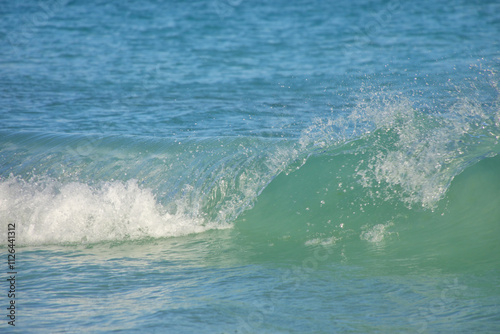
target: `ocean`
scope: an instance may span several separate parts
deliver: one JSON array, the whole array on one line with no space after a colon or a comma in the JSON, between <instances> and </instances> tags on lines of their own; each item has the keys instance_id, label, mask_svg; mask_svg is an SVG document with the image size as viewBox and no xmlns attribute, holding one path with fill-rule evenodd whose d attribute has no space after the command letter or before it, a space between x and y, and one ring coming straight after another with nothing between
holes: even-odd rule
<instances>
[{"instance_id":1,"label":"ocean","mask_svg":"<svg viewBox=\"0 0 500 334\"><path fill-rule=\"evenodd\" d=\"M317 0L268 1L220 0L171 1L26 0L3 2L0 11L0 138L1 332L18 333L499 333L500 325L500 7L499 1L466 0L438 1L366 0L325 2Z\"/></svg>"}]
</instances>

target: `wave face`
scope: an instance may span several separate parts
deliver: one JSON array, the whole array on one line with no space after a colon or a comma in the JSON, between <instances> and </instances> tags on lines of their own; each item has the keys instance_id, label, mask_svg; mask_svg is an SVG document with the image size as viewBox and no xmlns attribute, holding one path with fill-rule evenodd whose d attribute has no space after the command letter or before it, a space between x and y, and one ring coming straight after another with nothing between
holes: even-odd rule
<instances>
[{"instance_id":1,"label":"wave face","mask_svg":"<svg viewBox=\"0 0 500 334\"><path fill-rule=\"evenodd\" d=\"M228 227L241 212L250 207L260 192L296 152L284 145L273 148L274 142L243 140L198 140L182 142L147 138L77 136L54 134L14 133L2 135L3 140L2 215L7 221L20 222L21 243L30 244L58 242L98 242L106 240L113 240L176 236L199 232L209 229Z\"/></svg>"},{"instance_id":2,"label":"wave face","mask_svg":"<svg viewBox=\"0 0 500 334\"><path fill-rule=\"evenodd\" d=\"M151 137L108 135L76 135L55 133L4 131L1 136L0 210L3 220L19 224L21 243L26 245L58 243L90 243L106 241L179 236L214 229L225 229L239 224L243 230L286 236L289 232L303 242L334 242L350 224L358 227L362 239L372 242L379 242L401 216L407 221L419 220L423 213L436 216L456 205L449 198L461 195L449 192L454 178L465 170L471 169L479 173L482 169L473 165L499 154L500 116L496 86L492 84L489 92L492 97L487 103L469 95L456 97L442 110L425 110L402 93L382 91L359 94L356 103L345 113L316 118L294 138L233 137L168 139ZM499 196L485 192L482 202L490 202ZM455 211L445 214L454 217Z\"/></svg>"},{"instance_id":3,"label":"wave face","mask_svg":"<svg viewBox=\"0 0 500 334\"><path fill-rule=\"evenodd\" d=\"M253 209L244 213L237 227L266 246L326 246L336 250L340 261L356 259L365 263L368 254L377 256L375 268L390 271L401 266L394 263L409 261L413 254L420 254L414 263L405 263L404 267L431 262L441 268L458 267L466 268L485 265L487 269L499 261L496 237L500 232L500 175L499 142L500 136L498 99L489 104L479 104L477 100L458 98L441 112L428 113L414 107L410 100L398 94L388 95L384 93L371 95L357 104L346 117L318 119L304 131L299 143L311 154L303 166L291 173L282 173L262 193Z\"/></svg>"}]
</instances>

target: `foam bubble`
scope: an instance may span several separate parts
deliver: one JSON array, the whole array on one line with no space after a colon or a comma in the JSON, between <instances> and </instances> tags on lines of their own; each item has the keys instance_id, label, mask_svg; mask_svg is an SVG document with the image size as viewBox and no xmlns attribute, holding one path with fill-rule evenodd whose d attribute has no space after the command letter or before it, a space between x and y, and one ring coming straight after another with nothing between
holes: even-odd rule
<instances>
[{"instance_id":1,"label":"foam bubble","mask_svg":"<svg viewBox=\"0 0 500 334\"><path fill-rule=\"evenodd\" d=\"M333 245L338 241L341 239L333 236L332 236L328 238L316 238L309 240L307 240L304 244L304 245L309 246L321 245L324 246L329 245Z\"/></svg>"},{"instance_id":2,"label":"foam bubble","mask_svg":"<svg viewBox=\"0 0 500 334\"><path fill-rule=\"evenodd\" d=\"M379 243L383 240L385 236L387 236L391 234L393 234L386 229L394 224L391 223L386 223L388 224L378 224L372 227L363 226L364 231L360 234L360 238L371 243Z\"/></svg>"},{"instance_id":3,"label":"foam bubble","mask_svg":"<svg viewBox=\"0 0 500 334\"><path fill-rule=\"evenodd\" d=\"M0 219L4 222L16 224L16 238L18 243L24 245L32 245L60 243L91 243L105 241L178 236L206 231L210 229L227 228L229 224L209 224L194 215L190 216L169 213L157 201L151 190L139 187L135 180L124 182L116 181L103 183L97 186L90 186L84 183L74 182L63 184L53 179L46 179L35 182L28 182L13 176L0 181Z\"/></svg>"}]
</instances>

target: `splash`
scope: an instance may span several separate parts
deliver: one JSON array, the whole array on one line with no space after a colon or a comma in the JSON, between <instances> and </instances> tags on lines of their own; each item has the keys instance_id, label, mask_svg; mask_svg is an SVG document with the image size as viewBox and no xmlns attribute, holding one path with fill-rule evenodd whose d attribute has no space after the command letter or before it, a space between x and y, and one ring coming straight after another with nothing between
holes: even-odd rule
<instances>
[{"instance_id":1,"label":"splash","mask_svg":"<svg viewBox=\"0 0 500 334\"><path fill-rule=\"evenodd\" d=\"M487 156L492 156L498 153L498 145L500 137L498 102L486 104L472 98L460 97L445 110L433 112L415 108L411 100L398 93L377 92L370 94L365 94L350 114L323 119L316 119L313 124L304 131L300 142L302 146L332 154L354 154L359 157L355 170L355 177L371 196L387 200L396 198L410 207L418 205L424 208L433 209L446 192L452 179L468 166Z\"/></svg>"},{"instance_id":2,"label":"splash","mask_svg":"<svg viewBox=\"0 0 500 334\"><path fill-rule=\"evenodd\" d=\"M149 237L158 238L184 235L202 232L211 229L227 228L231 225L214 224L206 223L194 215L170 214L157 201L151 190L139 187L136 180L107 182L94 186L76 182L63 184L56 180L47 178L37 182L28 182L16 177L11 177L0 182L0 215L5 223L15 223L21 245L33 245L57 243L92 243L106 241L131 240Z\"/></svg>"},{"instance_id":3,"label":"splash","mask_svg":"<svg viewBox=\"0 0 500 334\"><path fill-rule=\"evenodd\" d=\"M452 179L466 167L480 159L484 155L493 154L491 150L498 142L498 128L496 128L494 118L487 114L478 103L464 98L455 103L447 113L430 115L412 108L406 103L390 110L396 111L387 119L391 120L377 126L377 133L370 138L373 143L369 151L364 151L367 158L358 165L357 173L364 187L380 187L380 185L388 185L382 193L387 198L394 197L391 193L396 191L400 199L410 206L419 204L425 208L433 208L444 195Z\"/></svg>"}]
</instances>

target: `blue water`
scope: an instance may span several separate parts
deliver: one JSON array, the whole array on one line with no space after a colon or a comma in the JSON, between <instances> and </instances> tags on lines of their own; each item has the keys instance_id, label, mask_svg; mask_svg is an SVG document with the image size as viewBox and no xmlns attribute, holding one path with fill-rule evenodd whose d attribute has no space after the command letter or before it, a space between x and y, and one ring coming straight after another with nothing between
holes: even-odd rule
<instances>
[{"instance_id":1,"label":"blue water","mask_svg":"<svg viewBox=\"0 0 500 334\"><path fill-rule=\"evenodd\" d=\"M4 3L0 10L0 211L2 245L1 332L38 333L470 333L500 333L500 88L500 4L496 1L339 1L335 3L316 1L128 1L124 2L49 0ZM9 296L9 278L15 270L15 296ZM8 267L8 256L15 248L15 268ZM15 246L8 240L15 225ZM15 301L15 314L7 309Z\"/></svg>"}]
</instances>

